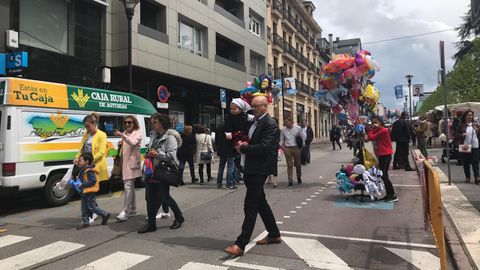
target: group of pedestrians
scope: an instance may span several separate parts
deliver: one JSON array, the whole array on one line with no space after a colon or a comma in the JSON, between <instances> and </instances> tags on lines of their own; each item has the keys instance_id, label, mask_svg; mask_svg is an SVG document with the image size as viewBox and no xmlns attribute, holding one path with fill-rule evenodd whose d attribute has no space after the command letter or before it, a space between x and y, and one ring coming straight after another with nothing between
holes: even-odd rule
<instances>
[{"instance_id":1,"label":"group of pedestrians","mask_svg":"<svg viewBox=\"0 0 480 270\"><path fill-rule=\"evenodd\" d=\"M174 229L179 228L185 220L182 213L175 200L170 196L169 185L162 182L155 181L151 177L147 177L142 169L140 152L142 137L138 121L134 115L125 116L123 124L125 128L123 132L115 130L114 135L121 137L118 151L121 158L121 168L124 187L124 197L122 210L116 218L120 221L128 220L128 216L136 214L136 200L134 183L137 178L141 177L145 183L145 196L147 207L147 224L137 231L143 233L156 231L156 216L161 205L166 209L171 208L175 216L174 222L169 228ZM80 179L81 183L78 187L82 190L81 195L81 210L82 222L76 229L83 229L89 226L96 215L102 217L102 225L107 224L111 214L100 208L96 200L95 193L99 191L99 182L108 179L108 175L106 158L107 152L107 135L96 127L100 117L94 113L83 118L83 123L86 131L81 141L81 147L74 161L75 166L72 175L75 179ZM181 144L181 139L177 132L171 129L171 120L167 114L155 113L151 118L152 131L146 153L145 158L152 159L154 167L163 158L176 159L178 145Z\"/></svg>"}]
</instances>

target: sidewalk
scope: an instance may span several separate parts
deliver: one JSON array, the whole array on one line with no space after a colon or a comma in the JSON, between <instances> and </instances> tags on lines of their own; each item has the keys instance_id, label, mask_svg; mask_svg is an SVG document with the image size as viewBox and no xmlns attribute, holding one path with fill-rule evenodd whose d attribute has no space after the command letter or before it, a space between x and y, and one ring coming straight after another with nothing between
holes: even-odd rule
<instances>
[{"instance_id":1,"label":"sidewalk","mask_svg":"<svg viewBox=\"0 0 480 270\"><path fill-rule=\"evenodd\" d=\"M465 176L463 170L463 166L456 166L456 160L451 160L451 166L450 164L452 185L448 185L448 169L447 164L441 163L440 158L442 155L442 148L428 149L429 156L437 156L439 163L435 165L439 176L444 213L453 226L455 235L458 239L465 255L468 257L469 263L473 269L480 269L480 185L473 184L473 178L471 183L465 183Z\"/></svg>"}]
</instances>

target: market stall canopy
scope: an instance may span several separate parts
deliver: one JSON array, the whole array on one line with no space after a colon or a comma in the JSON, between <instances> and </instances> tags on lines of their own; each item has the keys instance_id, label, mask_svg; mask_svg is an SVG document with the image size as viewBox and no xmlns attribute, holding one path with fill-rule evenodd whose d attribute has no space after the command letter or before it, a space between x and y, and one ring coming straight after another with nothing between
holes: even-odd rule
<instances>
[{"instance_id":1,"label":"market stall canopy","mask_svg":"<svg viewBox=\"0 0 480 270\"><path fill-rule=\"evenodd\" d=\"M453 110L462 109L462 110L471 109L474 113L476 115L480 115L480 102L464 102L466 103L448 104L447 107L450 110L455 109ZM444 105L442 105L440 106L435 107L436 112L437 111L443 111L444 109Z\"/></svg>"}]
</instances>

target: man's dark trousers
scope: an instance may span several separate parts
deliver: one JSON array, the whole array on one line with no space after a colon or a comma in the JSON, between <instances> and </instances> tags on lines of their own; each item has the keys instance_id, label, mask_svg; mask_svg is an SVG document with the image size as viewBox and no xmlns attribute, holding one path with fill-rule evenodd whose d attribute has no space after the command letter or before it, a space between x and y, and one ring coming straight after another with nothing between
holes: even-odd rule
<instances>
[{"instance_id":1,"label":"man's dark trousers","mask_svg":"<svg viewBox=\"0 0 480 270\"><path fill-rule=\"evenodd\" d=\"M398 165L403 168L406 169L411 169L411 167L409 163L409 142L396 142L397 146L396 145L396 149L398 153ZM397 155L397 153L394 154Z\"/></svg>"},{"instance_id":2,"label":"man's dark trousers","mask_svg":"<svg viewBox=\"0 0 480 270\"><path fill-rule=\"evenodd\" d=\"M244 176L244 180L247 190L244 205L245 216L242 227L242 231L235 242L243 251L249 242L256 222L257 214L259 214L268 232L268 237L275 238L280 236L280 232L276 223L274 215L266 199L264 189L264 184L268 175L246 174Z\"/></svg>"}]
</instances>

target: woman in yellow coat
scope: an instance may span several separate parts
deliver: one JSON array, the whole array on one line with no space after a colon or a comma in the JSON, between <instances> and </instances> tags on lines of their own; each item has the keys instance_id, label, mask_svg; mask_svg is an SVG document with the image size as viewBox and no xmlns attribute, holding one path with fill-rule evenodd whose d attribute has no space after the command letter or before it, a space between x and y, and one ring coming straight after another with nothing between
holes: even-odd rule
<instances>
[{"instance_id":1,"label":"woman in yellow coat","mask_svg":"<svg viewBox=\"0 0 480 270\"><path fill-rule=\"evenodd\" d=\"M100 181L109 179L107 168L107 163L106 159L107 153L107 138L106 133L102 131L97 128L97 124L99 117L98 113L93 113L86 116L83 120L84 127L86 128L86 132L83 137L81 141L81 147L73 163L77 164L80 153L88 152L92 154L94 158L93 163L96 169L99 173L98 179Z\"/></svg>"}]
</instances>

